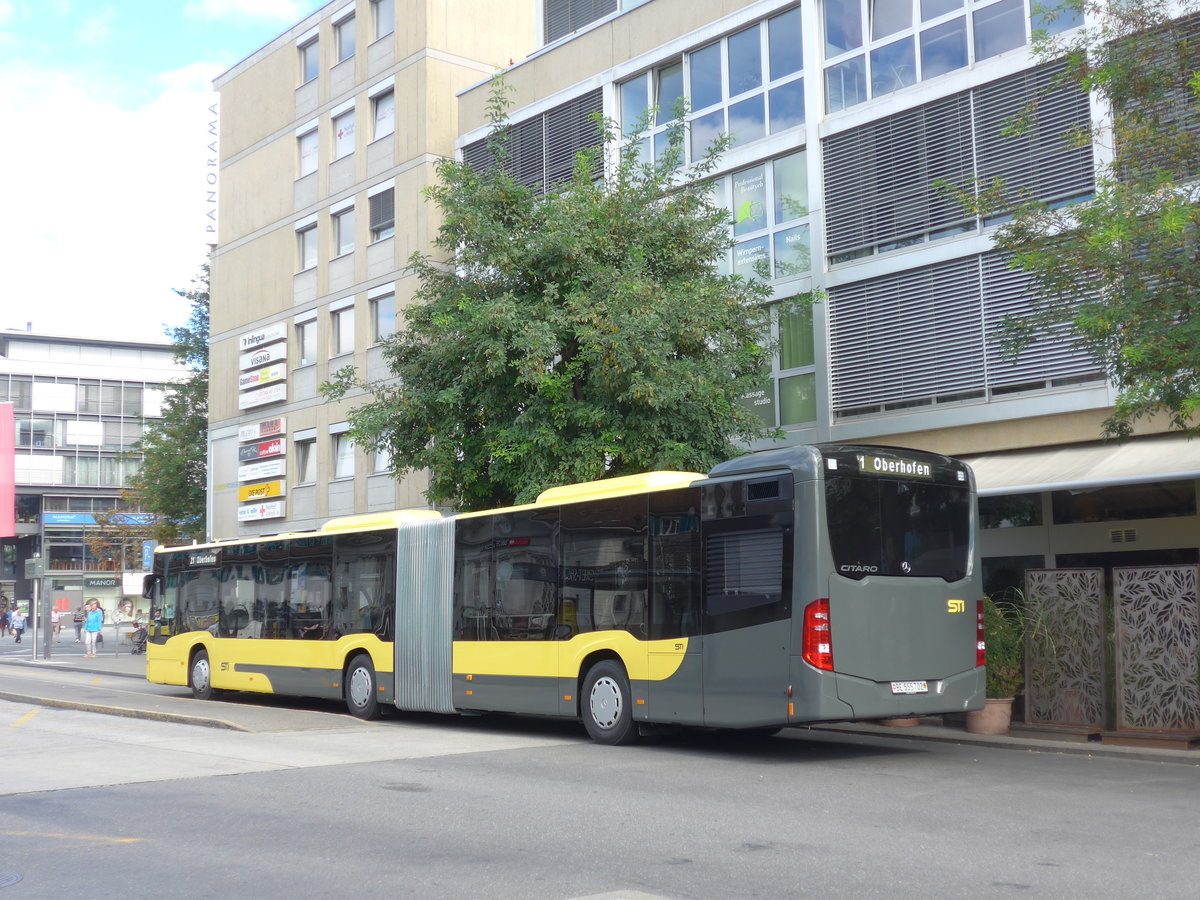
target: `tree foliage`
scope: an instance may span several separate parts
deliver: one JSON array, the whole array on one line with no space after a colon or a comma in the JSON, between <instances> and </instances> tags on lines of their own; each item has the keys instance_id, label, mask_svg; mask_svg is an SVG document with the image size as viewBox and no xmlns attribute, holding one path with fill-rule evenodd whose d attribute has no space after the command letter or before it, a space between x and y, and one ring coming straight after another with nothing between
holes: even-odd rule
<instances>
[{"instance_id":1,"label":"tree foliage","mask_svg":"<svg viewBox=\"0 0 1200 900\"><path fill-rule=\"evenodd\" d=\"M1091 90L1107 116L1092 129L1064 137L1074 141L1095 141L1103 156L1094 196L1084 203L1059 208L1039 203L1024 203L998 231L996 245L1033 276L1040 293L1032 315L1009 326L1010 348L1016 353L1036 334L1066 324L1103 365L1119 392L1113 415L1104 424L1108 436L1128 436L1139 418L1164 413L1174 427L1195 432L1200 393L1200 323L1195 306L1200 298L1200 155L1200 2L1187 0L1181 5L1159 0L1125 0L1118 4L1088 0L1064 0L1050 16L1087 12L1086 26L1055 37L1040 37L1035 48L1043 59L1066 59L1062 88Z\"/></svg>"},{"instance_id":2,"label":"tree foliage","mask_svg":"<svg viewBox=\"0 0 1200 900\"><path fill-rule=\"evenodd\" d=\"M713 205L704 179L712 174L722 143L688 171L681 170L683 128L673 128L671 145L655 166L638 161L636 144L610 161L605 178L594 177L602 158L581 153L570 180L541 195L509 175L505 84L497 78L491 100L491 164L482 171L449 159L438 163L439 182L425 193L444 215L434 246L453 266L419 253L408 262L420 285L401 328L382 348L393 379L365 384L349 368L322 387L331 399L368 391L373 396L349 415L352 437L359 446L389 454L398 475L425 468L431 473L427 499L469 510L530 501L545 487L657 469L703 470L739 452L735 444L762 435L764 426L738 399L765 379L770 358L768 288L762 281L719 274L712 263L731 246L727 213Z\"/></svg>"},{"instance_id":3,"label":"tree foliage","mask_svg":"<svg viewBox=\"0 0 1200 900\"><path fill-rule=\"evenodd\" d=\"M161 420L148 425L141 439L132 449L143 457L141 470L131 480L126 496L145 512L156 516L153 536L162 543L172 544L205 537L206 527L209 301L209 267L206 263L189 290L176 292L191 301L191 313L186 325L167 329L167 336L172 339L175 360L191 369L186 379L168 387Z\"/></svg>"}]
</instances>

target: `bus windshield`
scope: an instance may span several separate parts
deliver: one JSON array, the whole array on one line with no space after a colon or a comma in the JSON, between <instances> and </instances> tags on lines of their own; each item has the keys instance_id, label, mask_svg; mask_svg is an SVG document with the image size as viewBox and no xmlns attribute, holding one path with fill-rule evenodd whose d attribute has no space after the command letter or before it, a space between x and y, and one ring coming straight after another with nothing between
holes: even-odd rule
<instances>
[{"instance_id":1,"label":"bus windshield","mask_svg":"<svg viewBox=\"0 0 1200 900\"><path fill-rule=\"evenodd\" d=\"M875 574L906 577L939 577L947 581L957 581L967 576L970 547L970 494L968 486L895 480L857 475L827 476L825 489L829 537L837 573L857 580Z\"/></svg>"}]
</instances>

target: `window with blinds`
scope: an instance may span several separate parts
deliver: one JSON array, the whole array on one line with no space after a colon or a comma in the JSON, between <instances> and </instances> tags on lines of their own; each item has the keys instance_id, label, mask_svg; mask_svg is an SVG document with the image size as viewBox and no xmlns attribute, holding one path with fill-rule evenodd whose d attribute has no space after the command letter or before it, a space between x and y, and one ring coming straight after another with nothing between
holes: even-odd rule
<instances>
[{"instance_id":1,"label":"window with blinds","mask_svg":"<svg viewBox=\"0 0 1200 900\"><path fill-rule=\"evenodd\" d=\"M1063 330L1039 337L1015 360L1006 359L1000 336L1006 317L1019 317L1030 309L1029 275L1011 267L999 253L961 258L830 289L831 406L836 416L852 416L940 403L980 400L995 395L1102 379L1103 374L1096 361Z\"/></svg>"},{"instance_id":2,"label":"window with blinds","mask_svg":"<svg viewBox=\"0 0 1200 900\"><path fill-rule=\"evenodd\" d=\"M976 227L976 220L948 189L970 190L975 182L988 186L996 177L1004 181L1009 202L1021 195L1052 202L1085 197L1093 190L1094 170L1091 144L1075 147L1067 139L1071 128L1090 125L1088 94L1052 84L1062 66L1054 65L1025 72L917 107L830 137L823 144L826 214L827 250L833 262L917 243ZM1005 134L1005 129L1019 117L1024 126L1019 134Z\"/></svg>"},{"instance_id":3,"label":"window with blinds","mask_svg":"<svg viewBox=\"0 0 1200 900\"><path fill-rule=\"evenodd\" d=\"M516 181L543 193L557 184L570 179L579 151L602 147L602 133L597 117L604 111L601 90L595 90L545 112L509 126L507 168ZM463 161L477 171L483 171L493 163L485 138L463 147ZM593 176L600 177L602 161L597 153Z\"/></svg>"},{"instance_id":4,"label":"window with blinds","mask_svg":"<svg viewBox=\"0 0 1200 900\"><path fill-rule=\"evenodd\" d=\"M544 41L548 44L576 30L617 10L619 0L543 0Z\"/></svg>"}]
</instances>

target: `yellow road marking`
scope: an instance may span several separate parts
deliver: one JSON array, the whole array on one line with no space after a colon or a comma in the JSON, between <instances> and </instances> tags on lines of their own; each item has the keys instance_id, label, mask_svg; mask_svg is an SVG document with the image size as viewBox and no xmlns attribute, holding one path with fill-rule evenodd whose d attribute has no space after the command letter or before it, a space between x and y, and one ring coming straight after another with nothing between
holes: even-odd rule
<instances>
[{"instance_id":1,"label":"yellow road marking","mask_svg":"<svg viewBox=\"0 0 1200 900\"><path fill-rule=\"evenodd\" d=\"M40 708L29 712L14 722L10 723L10 727L19 727L41 712Z\"/></svg>"},{"instance_id":2,"label":"yellow road marking","mask_svg":"<svg viewBox=\"0 0 1200 900\"><path fill-rule=\"evenodd\" d=\"M141 842L145 840L141 838L116 838L92 835L77 835L62 833L48 833L17 831L6 831L1 833L6 836L19 837L54 838L59 839L114 844L123 844Z\"/></svg>"},{"instance_id":3,"label":"yellow road marking","mask_svg":"<svg viewBox=\"0 0 1200 900\"><path fill-rule=\"evenodd\" d=\"M102 680L101 676L96 678L92 679L91 683L95 685L95 684L99 684Z\"/></svg>"}]
</instances>

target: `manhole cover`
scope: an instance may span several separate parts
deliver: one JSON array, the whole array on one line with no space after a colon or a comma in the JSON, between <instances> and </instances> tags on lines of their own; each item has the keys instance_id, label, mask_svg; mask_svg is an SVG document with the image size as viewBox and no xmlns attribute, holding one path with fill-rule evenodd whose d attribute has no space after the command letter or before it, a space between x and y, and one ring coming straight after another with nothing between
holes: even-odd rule
<instances>
[{"instance_id":1,"label":"manhole cover","mask_svg":"<svg viewBox=\"0 0 1200 900\"><path fill-rule=\"evenodd\" d=\"M10 886L21 881L21 875L14 873L0 872L0 888Z\"/></svg>"}]
</instances>

